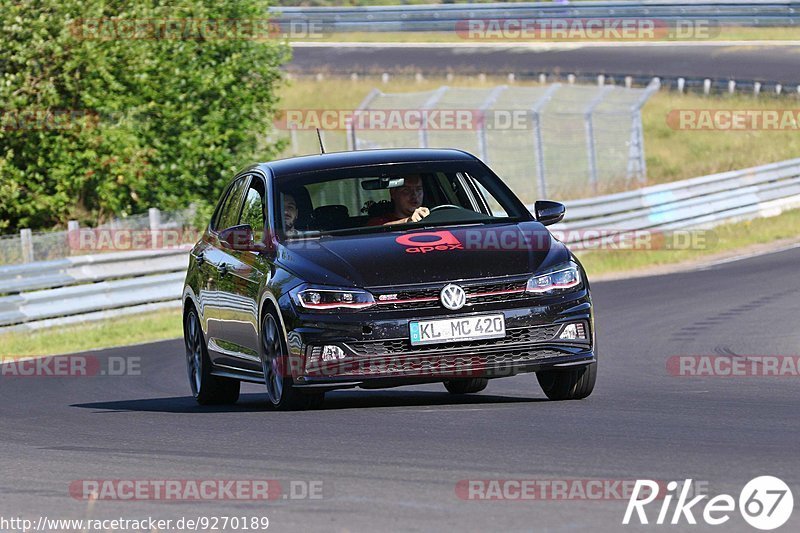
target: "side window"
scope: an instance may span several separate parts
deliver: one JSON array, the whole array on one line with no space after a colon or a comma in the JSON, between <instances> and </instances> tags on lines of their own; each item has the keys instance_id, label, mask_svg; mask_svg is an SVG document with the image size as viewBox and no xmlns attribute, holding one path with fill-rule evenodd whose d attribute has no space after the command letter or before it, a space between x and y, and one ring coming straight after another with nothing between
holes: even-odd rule
<instances>
[{"instance_id":1,"label":"side window","mask_svg":"<svg viewBox=\"0 0 800 533\"><path fill-rule=\"evenodd\" d=\"M264 206L264 185L262 180L257 177L253 177L250 187L245 197L240 224L249 224L253 230L255 243L263 240L264 234L265 219Z\"/></svg>"},{"instance_id":2,"label":"side window","mask_svg":"<svg viewBox=\"0 0 800 533\"><path fill-rule=\"evenodd\" d=\"M244 188L247 182L248 178L244 177L236 181L230 188L227 195L223 201L218 212L215 220L213 229L219 231L237 225L239 216L239 210Z\"/></svg>"},{"instance_id":3,"label":"side window","mask_svg":"<svg viewBox=\"0 0 800 533\"><path fill-rule=\"evenodd\" d=\"M477 186L478 191L482 195L483 199L487 202L493 216L498 217L507 217L508 213L499 203L486 189L477 179L471 178L473 184Z\"/></svg>"},{"instance_id":4,"label":"side window","mask_svg":"<svg viewBox=\"0 0 800 533\"><path fill-rule=\"evenodd\" d=\"M451 204L476 211L481 211L480 206L476 205L475 199L471 191L465 186L464 175L459 172L452 174L437 173L437 182L445 197L441 203Z\"/></svg>"}]
</instances>

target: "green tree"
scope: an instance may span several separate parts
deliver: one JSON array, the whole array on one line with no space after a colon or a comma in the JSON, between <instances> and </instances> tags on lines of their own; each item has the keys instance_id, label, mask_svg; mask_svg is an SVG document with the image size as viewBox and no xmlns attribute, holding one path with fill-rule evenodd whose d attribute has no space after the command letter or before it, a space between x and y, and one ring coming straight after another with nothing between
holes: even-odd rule
<instances>
[{"instance_id":1,"label":"green tree","mask_svg":"<svg viewBox=\"0 0 800 533\"><path fill-rule=\"evenodd\" d=\"M70 219L94 222L115 215L132 214L153 206L169 209L184 207L192 201L214 202L237 168L254 159L267 161L280 148L266 143L276 103L276 88L281 81L280 65L289 59L288 45L273 38L266 24L267 3L256 0L217 1L189 0L170 7L153 0L126 2L95 0L0 0L0 221L0 231L14 231L20 227L41 228L64 224Z\"/></svg>"}]
</instances>

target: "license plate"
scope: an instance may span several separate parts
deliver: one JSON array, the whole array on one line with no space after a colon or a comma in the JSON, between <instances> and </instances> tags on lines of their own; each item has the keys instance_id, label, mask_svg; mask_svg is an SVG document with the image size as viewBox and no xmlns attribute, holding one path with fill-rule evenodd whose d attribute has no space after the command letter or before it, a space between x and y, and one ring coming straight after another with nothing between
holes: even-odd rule
<instances>
[{"instance_id":1,"label":"license plate","mask_svg":"<svg viewBox=\"0 0 800 533\"><path fill-rule=\"evenodd\" d=\"M503 314L468 316L456 318L424 321L410 321L410 340L412 345L418 345L475 340L505 337L505 323Z\"/></svg>"}]
</instances>

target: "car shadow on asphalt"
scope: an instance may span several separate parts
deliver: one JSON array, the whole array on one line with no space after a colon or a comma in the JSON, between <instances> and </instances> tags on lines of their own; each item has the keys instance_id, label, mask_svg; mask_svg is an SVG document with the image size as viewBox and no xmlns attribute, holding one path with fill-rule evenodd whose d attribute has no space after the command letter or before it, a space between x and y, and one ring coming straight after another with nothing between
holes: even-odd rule
<instances>
[{"instance_id":1,"label":"car shadow on asphalt","mask_svg":"<svg viewBox=\"0 0 800 533\"><path fill-rule=\"evenodd\" d=\"M317 411L376 408L440 407L455 406L487 406L507 404L540 402L549 401L544 398L537 398L484 394L452 395L446 392L381 390L379 391L337 391L327 394L323 406ZM201 414L206 413L275 411L268 402L265 394L242 394L237 404L216 406L199 406L192 397L186 396L124 400L72 404L71 407L94 409L98 412L146 412L191 413Z\"/></svg>"}]
</instances>

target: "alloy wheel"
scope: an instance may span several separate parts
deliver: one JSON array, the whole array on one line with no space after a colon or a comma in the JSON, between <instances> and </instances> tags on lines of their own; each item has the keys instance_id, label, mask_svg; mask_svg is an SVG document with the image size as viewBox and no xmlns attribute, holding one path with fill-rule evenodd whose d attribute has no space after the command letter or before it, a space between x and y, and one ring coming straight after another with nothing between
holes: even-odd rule
<instances>
[{"instance_id":1,"label":"alloy wheel","mask_svg":"<svg viewBox=\"0 0 800 533\"><path fill-rule=\"evenodd\" d=\"M281 367L281 343L279 330L276 321L270 313L264 320L262 339L263 347L262 367L268 395L271 402L275 405L280 403L283 393L283 373Z\"/></svg>"},{"instance_id":2,"label":"alloy wheel","mask_svg":"<svg viewBox=\"0 0 800 533\"><path fill-rule=\"evenodd\" d=\"M186 345L187 367L188 375L192 391L195 397L200 393L202 386L202 340L198 318L195 311L190 311L187 316L186 323Z\"/></svg>"}]
</instances>

